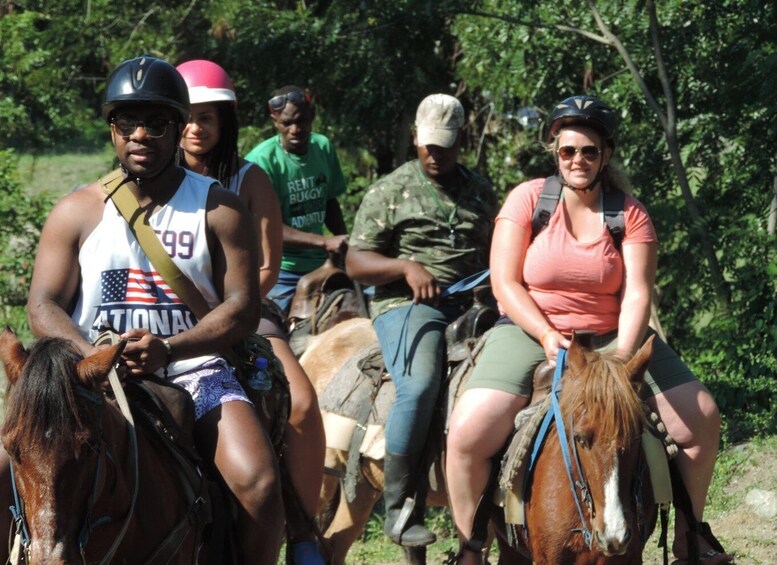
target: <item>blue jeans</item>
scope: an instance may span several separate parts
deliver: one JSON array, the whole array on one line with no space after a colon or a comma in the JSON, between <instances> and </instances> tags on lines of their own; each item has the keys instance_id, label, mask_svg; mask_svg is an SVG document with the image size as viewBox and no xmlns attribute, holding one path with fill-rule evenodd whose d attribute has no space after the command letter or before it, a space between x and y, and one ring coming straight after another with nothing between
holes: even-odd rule
<instances>
[{"instance_id":1,"label":"blue jeans","mask_svg":"<svg viewBox=\"0 0 777 565\"><path fill-rule=\"evenodd\" d=\"M297 284L300 279L306 273L298 273L281 270L277 282L268 293L267 297L275 302L285 315L288 314L290 303L296 291Z\"/></svg>"},{"instance_id":2,"label":"blue jeans","mask_svg":"<svg viewBox=\"0 0 777 565\"><path fill-rule=\"evenodd\" d=\"M461 312L460 308L444 307L437 308L421 304L392 309L374 319L374 326L388 371L395 385L396 397L389 414L385 430L386 450L392 453L402 455L416 455L424 449L436 401L444 374L446 350L445 329Z\"/></svg>"}]
</instances>

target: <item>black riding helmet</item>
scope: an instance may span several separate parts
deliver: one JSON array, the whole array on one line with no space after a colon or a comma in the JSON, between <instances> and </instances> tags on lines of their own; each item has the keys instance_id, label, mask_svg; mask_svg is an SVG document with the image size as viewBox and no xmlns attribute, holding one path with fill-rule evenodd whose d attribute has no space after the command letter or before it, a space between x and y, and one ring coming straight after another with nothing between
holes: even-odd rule
<instances>
[{"instance_id":1,"label":"black riding helmet","mask_svg":"<svg viewBox=\"0 0 777 565\"><path fill-rule=\"evenodd\" d=\"M575 124L590 127L599 132L609 147L614 148L617 129L617 119L613 110L596 97L581 95L577 95L565 99L554 108L550 115L548 128L547 141L551 142L561 127Z\"/></svg>"},{"instance_id":2,"label":"black riding helmet","mask_svg":"<svg viewBox=\"0 0 777 565\"><path fill-rule=\"evenodd\" d=\"M562 127L573 125L578 125L592 128L600 134L605 142L612 150L615 146L615 138L617 131L617 119L613 111L599 99L591 96L577 95L565 99L554 108L550 116L547 137L547 142L553 142L554 138ZM599 168L595 177L591 183L582 188L574 188L566 182L560 172L557 175L562 185L584 192L592 190L602 178L605 167L603 159L599 163Z\"/></svg>"},{"instance_id":3,"label":"black riding helmet","mask_svg":"<svg viewBox=\"0 0 777 565\"><path fill-rule=\"evenodd\" d=\"M183 124L187 123L190 111L188 88L183 78L174 66L160 59L149 56L143 56L121 62L108 79L105 94L105 101L102 107L103 118L109 123L115 110L120 106L133 103L151 103L164 105L175 109L180 116Z\"/></svg>"}]
</instances>

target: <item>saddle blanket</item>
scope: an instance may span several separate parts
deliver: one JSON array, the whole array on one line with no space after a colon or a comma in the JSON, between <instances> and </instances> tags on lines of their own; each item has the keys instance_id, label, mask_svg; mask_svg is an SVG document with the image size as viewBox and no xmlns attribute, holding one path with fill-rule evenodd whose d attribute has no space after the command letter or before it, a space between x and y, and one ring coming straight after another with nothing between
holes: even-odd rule
<instances>
[{"instance_id":1,"label":"saddle blanket","mask_svg":"<svg viewBox=\"0 0 777 565\"><path fill-rule=\"evenodd\" d=\"M372 404L365 423L366 431L360 447L361 455L380 461L385 454L385 441L383 431L395 394L394 384L385 373L381 351L376 343L365 348L348 360L335 375L319 397L326 437L327 447L349 452L352 438L357 427L365 405Z\"/></svg>"}]
</instances>

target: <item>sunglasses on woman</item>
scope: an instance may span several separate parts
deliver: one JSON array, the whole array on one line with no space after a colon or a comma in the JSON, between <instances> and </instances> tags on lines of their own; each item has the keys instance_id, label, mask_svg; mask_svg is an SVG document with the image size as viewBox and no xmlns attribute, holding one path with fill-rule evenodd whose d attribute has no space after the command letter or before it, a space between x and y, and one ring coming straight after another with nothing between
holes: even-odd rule
<instances>
[{"instance_id":1,"label":"sunglasses on woman","mask_svg":"<svg viewBox=\"0 0 777 565\"><path fill-rule=\"evenodd\" d=\"M282 112L288 102L298 105L305 103L309 105L311 104L312 100L310 93L301 90L297 90L288 93L275 96L268 100L268 105L272 113Z\"/></svg>"},{"instance_id":2,"label":"sunglasses on woman","mask_svg":"<svg viewBox=\"0 0 777 565\"><path fill-rule=\"evenodd\" d=\"M579 152L587 162L593 162L597 160L601 152L597 146L592 145L588 145L581 147L577 147L566 145L558 148L557 152L560 158L564 160L570 160Z\"/></svg>"}]
</instances>

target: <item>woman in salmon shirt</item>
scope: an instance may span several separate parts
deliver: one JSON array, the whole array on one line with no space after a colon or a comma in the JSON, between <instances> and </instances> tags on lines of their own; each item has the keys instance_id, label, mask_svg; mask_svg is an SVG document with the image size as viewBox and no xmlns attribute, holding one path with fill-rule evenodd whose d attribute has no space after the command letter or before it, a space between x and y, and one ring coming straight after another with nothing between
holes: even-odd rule
<instances>
[{"instance_id":1,"label":"woman in salmon shirt","mask_svg":"<svg viewBox=\"0 0 777 565\"><path fill-rule=\"evenodd\" d=\"M514 416L530 402L533 370L545 359L554 364L559 348L569 348L572 330L595 330L594 345L598 348L614 348L632 356L652 332L648 327L652 289L656 275L657 239L651 220L642 204L627 194L624 203L625 232L619 252L603 220L602 194L616 186L609 165L614 150L617 121L612 110L595 97L575 96L561 102L550 116L548 139L563 189L561 199L546 227L532 240L531 218L545 179L537 179L521 184L510 193L496 221L491 251L491 282L502 316L487 341L461 399L454 409L447 444L447 480L454 516L462 547L458 563L482 563L482 555L468 546L477 502L486 488L491 468L491 458L502 448L513 429ZM697 520L701 520L718 448L721 419L714 399L672 349L656 336L653 357L645 380L650 388L649 404L658 412L680 448L677 464L689 493ZM687 560L686 521L678 518L675 522L673 552L678 559ZM731 556L714 550L706 538L699 536L699 549L706 565L733 561Z\"/></svg>"}]
</instances>

